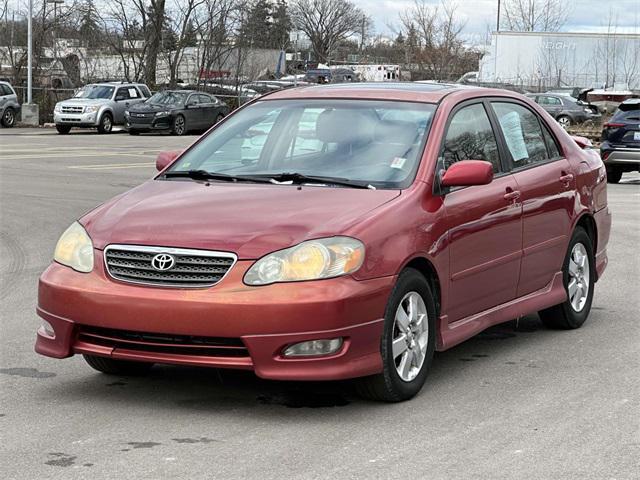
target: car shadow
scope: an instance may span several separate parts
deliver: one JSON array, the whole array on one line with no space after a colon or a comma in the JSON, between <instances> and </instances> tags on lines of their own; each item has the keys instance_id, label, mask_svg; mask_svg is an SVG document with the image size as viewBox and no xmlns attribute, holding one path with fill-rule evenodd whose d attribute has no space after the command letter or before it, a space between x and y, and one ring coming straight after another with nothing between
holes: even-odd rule
<instances>
[{"instance_id":1,"label":"car shadow","mask_svg":"<svg viewBox=\"0 0 640 480\"><path fill-rule=\"evenodd\" d=\"M91 371L87 365L82 366L88 374L79 376L75 373L70 379L64 380L59 376L54 384L49 384L46 391L47 396L53 395L59 401L69 401L90 400L89 404L97 408L115 402L129 406L149 405L191 411L223 411L242 415L250 409L253 416L257 412L273 412L274 408L312 409L351 408L367 405L367 409L378 404L358 397L352 381L320 382L285 382L264 380L247 371L156 365L146 377L110 376ZM489 328L475 337L447 351L436 353L427 383L418 398L439 395L452 382L462 381L484 362L497 362L504 367L505 383L513 373L509 367L523 361L517 352L521 346L536 337L539 342L547 341L543 337L559 333L544 328L536 314ZM501 383L500 378L492 377L492 382Z\"/></svg>"}]
</instances>

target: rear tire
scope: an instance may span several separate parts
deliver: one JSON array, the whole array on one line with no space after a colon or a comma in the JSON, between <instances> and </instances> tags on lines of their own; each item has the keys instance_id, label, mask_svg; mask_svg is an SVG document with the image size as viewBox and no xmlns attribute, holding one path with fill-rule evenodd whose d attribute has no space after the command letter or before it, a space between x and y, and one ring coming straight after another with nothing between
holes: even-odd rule
<instances>
[{"instance_id":1,"label":"rear tire","mask_svg":"<svg viewBox=\"0 0 640 480\"><path fill-rule=\"evenodd\" d=\"M614 167L609 167L606 171L607 175L607 179L608 183L612 183L615 184L619 183L623 174L623 173L622 169Z\"/></svg>"},{"instance_id":2,"label":"rear tire","mask_svg":"<svg viewBox=\"0 0 640 480\"><path fill-rule=\"evenodd\" d=\"M16 118L14 109L10 107L6 108L3 114L1 121L2 125L6 128L12 128L15 124L15 122Z\"/></svg>"},{"instance_id":3,"label":"rear tire","mask_svg":"<svg viewBox=\"0 0 640 480\"><path fill-rule=\"evenodd\" d=\"M595 260L592 241L586 231L581 227L576 227L570 242L563 266L563 283L568 299L563 303L539 312L541 320L548 328L557 329L577 329L583 325L589 314L593 298L596 274L595 269ZM585 296L584 291L586 286L587 291Z\"/></svg>"},{"instance_id":4,"label":"rear tire","mask_svg":"<svg viewBox=\"0 0 640 480\"><path fill-rule=\"evenodd\" d=\"M59 134L64 134L62 135L68 134L71 130L72 127L71 126L61 125L56 125L56 130L57 130Z\"/></svg>"},{"instance_id":5,"label":"rear tire","mask_svg":"<svg viewBox=\"0 0 640 480\"><path fill-rule=\"evenodd\" d=\"M425 382L435 352L436 322L436 313L434 300L428 283L424 276L415 269L407 268L400 275L388 302L385 314L384 327L380 346L383 368L382 373L356 380L356 389L361 396L377 401L398 402L410 399L420 391Z\"/></svg>"},{"instance_id":6,"label":"rear tire","mask_svg":"<svg viewBox=\"0 0 640 480\"><path fill-rule=\"evenodd\" d=\"M125 375L138 376L147 374L153 365L153 363L130 361L116 360L111 358L89 355L82 355L89 366L96 370L106 374L117 375Z\"/></svg>"},{"instance_id":7,"label":"rear tire","mask_svg":"<svg viewBox=\"0 0 640 480\"><path fill-rule=\"evenodd\" d=\"M97 129L99 134L107 134L111 133L113 126L113 119L110 113L105 113L101 116L99 124Z\"/></svg>"}]
</instances>

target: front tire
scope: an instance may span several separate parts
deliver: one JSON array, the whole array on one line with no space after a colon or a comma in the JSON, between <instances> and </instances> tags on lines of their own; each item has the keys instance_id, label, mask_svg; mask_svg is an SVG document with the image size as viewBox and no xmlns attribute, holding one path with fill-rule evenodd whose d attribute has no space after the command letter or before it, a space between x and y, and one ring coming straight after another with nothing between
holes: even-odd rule
<instances>
[{"instance_id":1,"label":"front tire","mask_svg":"<svg viewBox=\"0 0 640 480\"><path fill-rule=\"evenodd\" d=\"M16 117L15 116L15 112L12 107L7 107L2 117L1 121L2 125L6 128L10 128L14 126Z\"/></svg>"},{"instance_id":2,"label":"front tire","mask_svg":"<svg viewBox=\"0 0 640 480\"><path fill-rule=\"evenodd\" d=\"M175 118L173 122L172 130L172 134L177 135L175 136L180 136L184 135L187 131L186 125L186 121L184 116L180 114L178 114Z\"/></svg>"},{"instance_id":3,"label":"front tire","mask_svg":"<svg viewBox=\"0 0 640 480\"><path fill-rule=\"evenodd\" d=\"M63 125L56 125L56 129L60 135L61 134L65 135L68 134L70 132L72 127L71 126Z\"/></svg>"},{"instance_id":4,"label":"front tire","mask_svg":"<svg viewBox=\"0 0 640 480\"><path fill-rule=\"evenodd\" d=\"M356 389L361 396L377 401L398 402L410 399L418 393L424 384L434 355L436 330L435 331L436 315L435 304L428 282L422 274L414 269L408 268L401 273L388 302L385 314L384 327L380 348L383 366L382 373L357 380Z\"/></svg>"},{"instance_id":5,"label":"front tire","mask_svg":"<svg viewBox=\"0 0 640 480\"><path fill-rule=\"evenodd\" d=\"M548 328L557 329L577 329L583 325L589 314L593 298L596 274L595 269L595 260L592 241L589 236L583 228L577 227L572 236L563 266L563 282L567 295L567 300L563 303L539 312L541 320Z\"/></svg>"},{"instance_id":6,"label":"front tire","mask_svg":"<svg viewBox=\"0 0 640 480\"><path fill-rule=\"evenodd\" d=\"M96 370L106 374L117 375L125 375L138 376L146 374L150 370L154 363L118 360L104 357L89 355L82 355L89 366Z\"/></svg>"},{"instance_id":7,"label":"front tire","mask_svg":"<svg viewBox=\"0 0 640 480\"><path fill-rule=\"evenodd\" d=\"M571 118L570 117L565 115L562 115L557 118L557 121L564 130L568 129L572 124L573 123Z\"/></svg>"},{"instance_id":8,"label":"front tire","mask_svg":"<svg viewBox=\"0 0 640 480\"><path fill-rule=\"evenodd\" d=\"M105 113L101 116L97 131L101 134L107 134L111 133L113 126L113 119L110 113Z\"/></svg>"}]
</instances>

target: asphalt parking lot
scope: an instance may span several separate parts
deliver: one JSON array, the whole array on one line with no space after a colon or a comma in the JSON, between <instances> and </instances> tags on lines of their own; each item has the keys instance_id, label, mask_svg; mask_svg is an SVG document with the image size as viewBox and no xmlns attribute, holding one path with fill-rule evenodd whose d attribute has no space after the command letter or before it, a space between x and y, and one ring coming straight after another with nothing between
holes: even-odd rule
<instances>
[{"instance_id":1,"label":"asphalt parking lot","mask_svg":"<svg viewBox=\"0 0 640 480\"><path fill-rule=\"evenodd\" d=\"M493 328L453 349L436 355L431 375L422 393L410 402L391 405L371 403L355 397L348 383L314 384L269 382L256 379L253 374L157 365L146 378L107 377L90 369L80 357L57 361L34 354L33 346L39 321L35 313L38 276L50 262L57 238L73 220L103 201L153 176L156 153L181 148L198 137L79 133L62 136L51 130L0 129L0 428L2 443L0 470L3 479L156 478L220 479L241 478L280 479L298 478L529 479L640 479L640 226L640 175L627 173L619 185L609 185L609 202L614 216L607 273L598 284L590 320L578 331L561 332L546 330L535 315Z\"/></svg>"}]
</instances>

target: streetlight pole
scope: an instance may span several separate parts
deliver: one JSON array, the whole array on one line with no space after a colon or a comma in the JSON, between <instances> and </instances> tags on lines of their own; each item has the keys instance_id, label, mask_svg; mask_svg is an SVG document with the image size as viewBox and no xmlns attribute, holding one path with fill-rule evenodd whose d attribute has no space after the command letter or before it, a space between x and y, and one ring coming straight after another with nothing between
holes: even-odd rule
<instances>
[{"instance_id":1,"label":"streetlight pole","mask_svg":"<svg viewBox=\"0 0 640 480\"><path fill-rule=\"evenodd\" d=\"M27 81L27 103L30 104L32 103L32 27L33 5L33 0L29 0L28 11L28 58Z\"/></svg>"}]
</instances>

